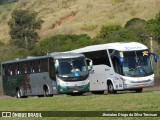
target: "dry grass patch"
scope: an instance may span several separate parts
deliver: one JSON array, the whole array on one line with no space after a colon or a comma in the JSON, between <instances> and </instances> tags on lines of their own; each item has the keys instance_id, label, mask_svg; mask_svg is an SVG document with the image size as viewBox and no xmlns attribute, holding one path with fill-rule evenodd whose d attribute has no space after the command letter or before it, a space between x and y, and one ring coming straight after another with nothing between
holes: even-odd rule
<instances>
[{"instance_id":1,"label":"dry grass patch","mask_svg":"<svg viewBox=\"0 0 160 120\"><path fill-rule=\"evenodd\" d=\"M67 34L72 32L72 34L87 34L91 36L91 37L95 37L99 32L100 29L102 25L113 24L118 24L123 26L126 22L132 18L136 17L147 20L155 17L155 16L160 10L160 1L156 0L123 0L26 0L21 0L18 2L16 7L33 10L39 13L39 17L40 17L45 21L43 24L42 28L39 33L41 37L42 38L56 34ZM73 17L73 19L69 21L63 21L60 26L61 27L55 28L52 26L58 21L76 10L77 14ZM5 37L9 35L8 34L0 33L0 41L4 41L5 38L7 42L9 38L10 37ZM1 26L7 26L6 22L3 21ZM8 28L3 29L2 27L3 31L8 31ZM2 17L0 17L1 21ZM69 27L72 26L73 28Z\"/></svg>"}]
</instances>

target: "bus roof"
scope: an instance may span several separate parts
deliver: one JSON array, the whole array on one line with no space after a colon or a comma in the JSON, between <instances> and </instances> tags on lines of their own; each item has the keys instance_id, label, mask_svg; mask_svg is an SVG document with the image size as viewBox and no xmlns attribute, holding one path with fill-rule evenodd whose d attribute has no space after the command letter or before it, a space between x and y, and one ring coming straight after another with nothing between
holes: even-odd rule
<instances>
[{"instance_id":1,"label":"bus roof","mask_svg":"<svg viewBox=\"0 0 160 120\"><path fill-rule=\"evenodd\" d=\"M77 53L81 53L93 51L104 50L108 49L112 49L120 51L131 51L140 50L144 50L148 49L146 46L140 43L136 42L114 42L116 43L111 43L96 45L89 46L82 48L70 51L71 52Z\"/></svg>"},{"instance_id":2,"label":"bus roof","mask_svg":"<svg viewBox=\"0 0 160 120\"><path fill-rule=\"evenodd\" d=\"M60 58L64 59L67 58L71 58L84 57L84 55L82 54L77 53L73 53L63 52L64 53L57 54L51 53L50 56L54 57L56 59L60 59Z\"/></svg>"},{"instance_id":3,"label":"bus roof","mask_svg":"<svg viewBox=\"0 0 160 120\"><path fill-rule=\"evenodd\" d=\"M44 56L28 56L27 58L19 59L12 60L3 62L0 64L14 63L19 62L23 62L33 60L35 60L47 58L51 58L51 57L56 59L60 59L71 58L84 57L84 55L83 54L75 53L68 53L62 52L64 53L60 52L57 52L59 53L52 53L48 55Z\"/></svg>"}]
</instances>

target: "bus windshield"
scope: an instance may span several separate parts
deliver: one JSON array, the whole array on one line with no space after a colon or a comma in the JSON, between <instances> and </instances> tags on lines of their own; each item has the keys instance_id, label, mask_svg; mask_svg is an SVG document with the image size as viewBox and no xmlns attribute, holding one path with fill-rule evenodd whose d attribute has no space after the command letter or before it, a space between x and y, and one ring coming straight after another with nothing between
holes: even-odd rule
<instances>
[{"instance_id":1,"label":"bus windshield","mask_svg":"<svg viewBox=\"0 0 160 120\"><path fill-rule=\"evenodd\" d=\"M147 50L143 51L145 50L141 51L132 51L124 52L120 52L120 55L123 59L122 70L124 75L126 76L130 76L134 77L135 75L135 77L140 76L145 76L153 74L153 71L151 63L150 57Z\"/></svg>"},{"instance_id":2,"label":"bus windshield","mask_svg":"<svg viewBox=\"0 0 160 120\"><path fill-rule=\"evenodd\" d=\"M88 71L88 67L86 63L86 61L84 57L80 58L76 58L60 59L58 60L58 64L57 68L58 76L59 77L63 80L69 81L70 80L78 80L82 79L81 80L85 79L88 75L89 74Z\"/></svg>"}]
</instances>

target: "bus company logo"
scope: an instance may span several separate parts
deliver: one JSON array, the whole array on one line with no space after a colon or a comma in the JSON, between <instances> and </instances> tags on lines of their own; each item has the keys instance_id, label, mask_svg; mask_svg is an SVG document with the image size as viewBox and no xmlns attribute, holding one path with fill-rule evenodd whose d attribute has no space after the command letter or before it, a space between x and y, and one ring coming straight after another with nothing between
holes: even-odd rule
<instances>
[{"instance_id":1,"label":"bus company logo","mask_svg":"<svg viewBox=\"0 0 160 120\"><path fill-rule=\"evenodd\" d=\"M12 116L11 112L2 112L2 117L12 117Z\"/></svg>"},{"instance_id":2,"label":"bus company logo","mask_svg":"<svg viewBox=\"0 0 160 120\"><path fill-rule=\"evenodd\" d=\"M139 46L135 46L133 47L125 47L126 50L136 50L141 49L143 48Z\"/></svg>"}]
</instances>

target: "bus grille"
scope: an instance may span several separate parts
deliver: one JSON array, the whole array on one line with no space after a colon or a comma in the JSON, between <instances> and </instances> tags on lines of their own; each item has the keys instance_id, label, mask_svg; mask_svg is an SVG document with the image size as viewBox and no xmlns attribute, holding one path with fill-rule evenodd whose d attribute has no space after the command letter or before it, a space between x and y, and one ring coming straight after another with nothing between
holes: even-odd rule
<instances>
[{"instance_id":1,"label":"bus grille","mask_svg":"<svg viewBox=\"0 0 160 120\"><path fill-rule=\"evenodd\" d=\"M139 83L150 82L151 80L149 78L148 80L137 81L133 81L130 83Z\"/></svg>"},{"instance_id":2,"label":"bus grille","mask_svg":"<svg viewBox=\"0 0 160 120\"><path fill-rule=\"evenodd\" d=\"M77 90L85 88L84 87L84 85L80 86L68 86L67 89L70 90Z\"/></svg>"}]
</instances>

